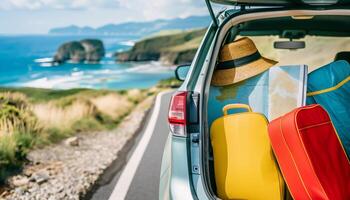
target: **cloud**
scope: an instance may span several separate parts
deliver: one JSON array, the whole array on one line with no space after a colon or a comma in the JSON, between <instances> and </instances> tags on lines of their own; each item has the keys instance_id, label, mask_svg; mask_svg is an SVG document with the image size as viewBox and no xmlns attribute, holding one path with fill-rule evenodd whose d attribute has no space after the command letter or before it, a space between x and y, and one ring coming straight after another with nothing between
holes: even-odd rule
<instances>
[{"instance_id":1,"label":"cloud","mask_svg":"<svg viewBox=\"0 0 350 200\"><path fill-rule=\"evenodd\" d=\"M133 1L127 0L119 0L120 6L123 8L135 11L139 15L143 15L141 16L145 19L167 18L182 17L186 17L192 15L204 14L207 13L205 4L205 0L131 0Z\"/></svg>"},{"instance_id":2,"label":"cloud","mask_svg":"<svg viewBox=\"0 0 350 200\"><path fill-rule=\"evenodd\" d=\"M207 15L208 13L204 0L0 0L0 21L1 33L46 33L50 28L70 25L87 26L97 27L112 23L112 24L134 21L146 21L158 19L181 18L196 15Z\"/></svg>"},{"instance_id":3,"label":"cloud","mask_svg":"<svg viewBox=\"0 0 350 200\"><path fill-rule=\"evenodd\" d=\"M1 0L0 3L0 10L31 10L54 9L85 9L106 8L115 8L119 6L119 0Z\"/></svg>"},{"instance_id":4,"label":"cloud","mask_svg":"<svg viewBox=\"0 0 350 200\"><path fill-rule=\"evenodd\" d=\"M144 20L150 20L159 18L163 18L186 17L190 15L206 14L206 9L204 0L0 0L0 10L14 11L19 10L39 11L56 10L111 10L120 13L125 13L126 10L128 15L120 17L128 18L132 15L135 15Z\"/></svg>"},{"instance_id":5,"label":"cloud","mask_svg":"<svg viewBox=\"0 0 350 200\"><path fill-rule=\"evenodd\" d=\"M117 11L123 10L127 10L131 12L130 14L141 15L140 17L147 19L162 18L167 18L177 16L190 15L192 11L195 15L197 12L204 13L205 9L205 4L204 0L0 0L0 10L29 10L33 11L38 10L86 10L107 9L111 10L114 9Z\"/></svg>"}]
</instances>

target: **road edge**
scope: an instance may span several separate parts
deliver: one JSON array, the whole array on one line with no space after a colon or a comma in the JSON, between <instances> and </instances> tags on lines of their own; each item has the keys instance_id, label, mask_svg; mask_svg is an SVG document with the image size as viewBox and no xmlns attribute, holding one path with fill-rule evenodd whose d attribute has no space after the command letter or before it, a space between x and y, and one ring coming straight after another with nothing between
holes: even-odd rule
<instances>
[{"instance_id":1,"label":"road edge","mask_svg":"<svg viewBox=\"0 0 350 200\"><path fill-rule=\"evenodd\" d=\"M161 105L161 101L163 96L171 92L172 91L166 91L160 93L157 95L153 110L148 124L136 148L133 153L123 170L118 181L111 194L108 200L124 200L135 175L135 174L144 154L153 134L154 130L156 126L158 116L159 116Z\"/></svg>"},{"instance_id":2,"label":"road edge","mask_svg":"<svg viewBox=\"0 0 350 200\"><path fill-rule=\"evenodd\" d=\"M149 117L153 110L155 103L154 101L155 97L150 107L146 112L138 128L135 132L135 133L125 144L120 151L118 151L116 159L112 161L112 163L105 169L101 175L89 189L88 192L81 196L79 197L83 200L89 200L93 199L94 193L100 189L102 187L111 183L116 175L121 172L121 171L127 162L128 156L128 152L133 150L135 143L139 142L138 141L137 137L138 138L147 124L148 120L147 121L147 117Z\"/></svg>"}]
</instances>

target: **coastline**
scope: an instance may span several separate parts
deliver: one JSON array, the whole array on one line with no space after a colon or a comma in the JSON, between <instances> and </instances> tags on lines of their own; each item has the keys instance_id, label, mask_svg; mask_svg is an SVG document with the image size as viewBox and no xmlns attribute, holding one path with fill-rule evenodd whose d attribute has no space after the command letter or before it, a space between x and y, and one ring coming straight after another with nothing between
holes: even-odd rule
<instances>
[{"instance_id":1,"label":"coastline","mask_svg":"<svg viewBox=\"0 0 350 200\"><path fill-rule=\"evenodd\" d=\"M165 67L160 69L162 65L155 62L148 62L151 66L146 70L141 70L130 72L126 70L148 63L117 63L112 55L118 51L123 51L131 48L131 42L139 39L132 36L90 36L88 37L80 35L60 35L56 36L44 34L46 35L1 36L0 41L0 45L3 49L0 53L0 71L2 72L0 76L0 85L8 87L42 87L54 89L87 88L92 88L99 89L103 88L120 90L121 89L139 88L140 89L155 86L160 79L168 78L173 75L172 70ZM107 55L98 63L89 64L83 63L67 63L57 66L50 66L46 63L36 62L34 61L48 61L53 58L59 46L67 41L81 40L93 37L103 41ZM156 68L151 75L149 69ZM143 84L136 84L139 82L143 82ZM133 77L137 76L138 80Z\"/></svg>"},{"instance_id":2,"label":"coastline","mask_svg":"<svg viewBox=\"0 0 350 200\"><path fill-rule=\"evenodd\" d=\"M21 81L15 80L1 85L8 87L30 87L52 89L67 89L78 88L101 89L106 89L119 90L136 88L139 89L143 89L155 86L160 80L172 77L175 69L173 66L166 66L157 61L145 62L139 62L117 63L110 59L106 59L97 64L87 64L81 63L77 64L73 63L66 63L61 66L39 67L38 72L33 73L31 76L24 77Z\"/></svg>"},{"instance_id":3,"label":"coastline","mask_svg":"<svg viewBox=\"0 0 350 200\"><path fill-rule=\"evenodd\" d=\"M112 164L118 160L118 153L128 146L129 141L137 134L146 114L152 105L154 96L159 92L171 88L178 87L180 83L173 78L175 66L171 64L165 64L161 60L153 61L141 61L119 62L112 56L111 43L108 42L106 55L99 63L68 62L57 65L52 65L53 59L47 54L52 54L53 45L48 47L35 49L28 57L18 62L23 64L15 65L0 78L0 105L6 112L0 113L0 118L6 121L0 125L0 149L1 163L5 163L0 168L0 178L3 183L0 187L0 199L13 199L60 198L79 199L89 196L89 191L93 191L101 176ZM132 44L130 38L118 42L118 48L112 52L121 51ZM4 62L0 65L0 70L8 65L12 64L11 59L18 59L10 52L6 52L11 56L8 63ZM40 40L41 36L18 36L24 39L33 38ZM51 39L58 39L50 36L45 37ZM15 122L7 119L15 118ZM41 55L37 52L47 52ZM70 36L61 36L68 39ZM18 112L13 114L11 110Z\"/></svg>"}]
</instances>

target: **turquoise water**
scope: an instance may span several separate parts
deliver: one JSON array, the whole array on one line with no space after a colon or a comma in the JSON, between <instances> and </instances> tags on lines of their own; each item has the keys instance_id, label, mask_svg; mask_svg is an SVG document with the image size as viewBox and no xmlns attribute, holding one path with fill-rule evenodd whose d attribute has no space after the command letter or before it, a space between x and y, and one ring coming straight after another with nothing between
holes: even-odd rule
<instances>
[{"instance_id":1,"label":"turquoise water","mask_svg":"<svg viewBox=\"0 0 350 200\"><path fill-rule=\"evenodd\" d=\"M0 36L0 86L21 87L31 87L61 89L78 88L96 88L119 89L142 88L147 88L156 84L159 80L172 77L174 73L174 69L170 67L165 67L157 62L135 63L116 63L111 56L113 52L129 49L138 38L127 36L99 36L93 37L103 40L107 53L105 58L98 64L85 64L81 63L77 64L69 63L62 65L49 67L38 62L37 59L48 58L52 57L60 44L68 41L85 39L90 37L78 36L61 36L39 35L33 35L31 36Z\"/></svg>"}]
</instances>

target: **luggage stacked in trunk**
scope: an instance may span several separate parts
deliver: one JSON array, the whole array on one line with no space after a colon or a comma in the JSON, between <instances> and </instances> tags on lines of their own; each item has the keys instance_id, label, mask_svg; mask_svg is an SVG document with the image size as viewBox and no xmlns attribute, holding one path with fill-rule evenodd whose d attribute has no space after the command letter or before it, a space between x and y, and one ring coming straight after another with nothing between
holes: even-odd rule
<instances>
[{"instance_id":1,"label":"luggage stacked in trunk","mask_svg":"<svg viewBox=\"0 0 350 200\"><path fill-rule=\"evenodd\" d=\"M350 65L345 61L337 61L321 68L308 75L308 86L307 103L313 105L305 106L306 68L293 76L299 83L297 94L297 103L292 106L290 97L282 98L279 94L291 87L274 89L269 87L282 79L277 79L273 82L274 77L273 72L276 68L238 84L230 89L233 93L229 94L225 88L211 88L213 92L209 98L209 106L218 107L223 107L224 115L216 113L209 117L209 124L211 124L211 136L214 158L214 167L218 196L223 199L286 199L288 192L280 175L279 166L289 191L295 200L313 199L332 200L350 199L350 164L347 154L350 155ZM271 148L271 144L278 163L276 164ZM236 108L245 108L249 112L244 112ZM270 125L264 116L273 121ZM233 114L228 114L228 110L234 109ZM294 74L286 69L287 74ZM258 113L252 112L250 106ZM245 91L244 95L238 94ZM289 68L293 71L297 68ZM244 103L249 105L236 104ZM260 92L265 90L265 94ZM231 94L231 99L227 98Z\"/></svg>"},{"instance_id":2,"label":"luggage stacked in trunk","mask_svg":"<svg viewBox=\"0 0 350 200\"><path fill-rule=\"evenodd\" d=\"M273 121L269 125L269 133L273 149L276 156L283 175L290 191L294 199L299 200L307 199L338 200L350 199L350 164L345 152L339 140L333 125L326 111L319 105L313 105L299 108Z\"/></svg>"},{"instance_id":3,"label":"luggage stacked in trunk","mask_svg":"<svg viewBox=\"0 0 350 200\"><path fill-rule=\"evenodd\" d=\"M211 137L213 152L215 176L218 196L223 199L267 199L276 200L285 199L286 194L285 185L272 151L267 131L268 119L271 120L290 111L294 108L305 104L307 66L303 65L293 65L287 66L273 67L266 71L258 75L233 85L220 87L216 86L211 86L210 90L209 101L210 114L208 119L211 126ZM288 101L284 95L289 92Z\"/></svg>"},{"instance_id":4,"label":"luggage stacked in trunk","mask_svg":"<svg viewBox=\"0 0 350 200\"><path fill-rule=\"evenodd\" d=\"M276 162L272 153L267 131L268 122L265 116L261 114L252 112L251 108L247 105L241 104L229 104L223 108L224 116L214 121L211 130L211 138L214 156L214 165L218 196L223 199L269 199L274 200L283 199L284 195L284 183ZM247 111L235 114L227 114L230 109L246 109Z\"/></svg>"},{"instance_id":5,"label":"luggage stacked in trunk","mask_svg":"<svg viewBox=\"0 0 350 200\"><path fill-rule=\"evenodd\" d=\"M308 77L308 83L307 104L320 104L329 114L339 136L346 151L348 156L350 156L350 66L348 62L343 60L333 62L318 69L310 73Z\"/></svg>"}]
</instances>

